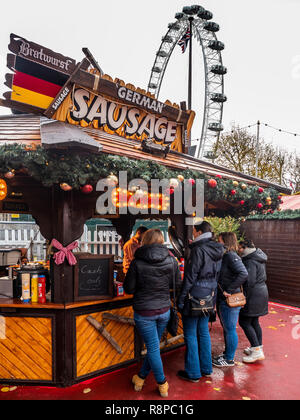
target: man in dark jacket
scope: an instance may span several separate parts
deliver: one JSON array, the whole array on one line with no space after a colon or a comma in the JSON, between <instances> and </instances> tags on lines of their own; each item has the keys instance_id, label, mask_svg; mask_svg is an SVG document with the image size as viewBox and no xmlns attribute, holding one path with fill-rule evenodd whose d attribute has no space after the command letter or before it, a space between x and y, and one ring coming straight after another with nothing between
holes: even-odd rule
<instances>
[{"instance_id":1,"label":"man in dark jacket","mask_svg":"<svg viewBox=\"0 0 300 420\"><path fill-rule=\"evenodd\" d=\"M212 372L211 341L209 331L209 316L204 313L197 316L191 316L189 309L189 297L191 296L200 300L216 295L218 275L221 267L221 263L224 252L224 247L213 240L212 229L210 223L204 222L193 227L194 241L190 246L191 250L190 258L185 267L185 274L182 289L178 301L178 308L182 312L183 324L186 348L185 363L185 371L178 371L178 376L182 379L197 383L202 376L210 376Z\"/></svg>"},{"instance_id":2,"label":"man in dark jacket","mask_svg":"<svg viewBox=\"0 0 300 420\"><path fill-rule=\"evenodd\" d=\"M240 244L240 249L243 262L248 272L248 279L244 286L244 292L246 296L247 302L246 306L241 310L239 322L247 337L250 343L250 348L245 350L246 357L242 360L246 363L253 363L259 360L264 360L265 357L263 352L262 337L262 330L259 323L259 317L264 316L268 314L268 304L269 298L268 289L266 283L267 278L266 273L266 268L267 256L260 248L256 249L252 241L246 240Z\"/></svg>"}]
</instances>

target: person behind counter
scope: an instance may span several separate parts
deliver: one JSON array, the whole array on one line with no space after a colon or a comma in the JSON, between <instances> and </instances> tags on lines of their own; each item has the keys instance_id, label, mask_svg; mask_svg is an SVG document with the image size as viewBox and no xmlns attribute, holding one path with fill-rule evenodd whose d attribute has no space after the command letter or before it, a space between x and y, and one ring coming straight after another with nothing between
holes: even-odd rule
<instances>
[{"instance_id":1,"label":"person behind counter","mask_svg":"<svg viewBox=\"0 0 300 420\"><path fill-rule=\"evenodd\" d=\"M136 250L141 247L141 241L144 234L148 229L144 226L140 226L137 230L134 236L128 241L124 244L123 249L123 273L126 274L132 261L134 258Z\"/></svg>"},{"instance_id":2,"label":"person behind counter","mask_svg":"<svg viewBox=\"0 0 300 420\"><path fill-rule=\"evenodd\" d=\"M161 397L167 397L169 386L164 374L163 366L160 353L160 343L163 333L167 326L170 316L170 288L173 288L173 280L175 275L175 286L177 290L181 285L181 277L177 261L170 255L166 246L164 246L164 238L162 232L157 229L150 229L144 235L142 241L142 246L135 252L135 258L131 263L124 282L124 289L126 293L134 295L133 301L134 319L138 330L145 343L147 349L147 353L142 367L138 374L133 376L132 380L135 391L141 391L147 377L151 370L153 371Z\"/></svg>"}]
</instances>

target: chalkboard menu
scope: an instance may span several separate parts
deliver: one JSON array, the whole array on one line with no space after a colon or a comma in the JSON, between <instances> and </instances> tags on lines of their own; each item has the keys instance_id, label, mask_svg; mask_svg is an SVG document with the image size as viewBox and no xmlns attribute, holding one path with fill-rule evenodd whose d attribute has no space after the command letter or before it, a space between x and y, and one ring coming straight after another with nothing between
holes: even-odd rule
<instances>
[{"instance_id":1,"label":"chalkboard menu","mask_svg":"<svg viewBox=\"0 0 300 420\"><path fill-rule=\"evenodd\" d=\"M113 279L114 259L114 255L97 255L85 253L74 254L78 262L74 268L74 301L101 300L109 299L113 297Z\"/></svg>"}]
</instances>

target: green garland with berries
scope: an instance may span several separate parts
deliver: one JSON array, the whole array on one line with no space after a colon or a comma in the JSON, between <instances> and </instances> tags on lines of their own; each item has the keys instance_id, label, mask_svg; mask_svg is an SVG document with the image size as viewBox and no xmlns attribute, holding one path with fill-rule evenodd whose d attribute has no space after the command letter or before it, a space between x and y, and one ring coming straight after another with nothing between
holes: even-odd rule
<instances>
[{"instance_id":1,"label":"green garland with berries","mask_svg":"<svg viewBox=\"0 0 300 420\"><path fill-rule=\"evenodd\" d=\"M300 220L300 210L286 210L284 211L276 211L272 213L261 214L251 215L247 217L247 220Z\"/></svg>"},{"instance_id":2,"label":"green garland with berries","mask_svg":"<svg viewBox=\"0 0 300 420\"><path fill-rule=\"evenodd\" d=\"M205 185L205 201L215 203L222 201L233 203L232 215L239 216L260 213L258 214L271 213L278 209L281 202L281 197L276 190L272 188L264 189L257 186L231 180L225 179L218 175L213 177L194 170L187 169L183 171L171 169L150 160L139 160L116 155L102 154L79 154L59 152L45 149L40 146L35 148L18 144L0 146L0 175L7 178L7 174L22 171L41 183L46 187L50 187L56 184L66 184L75 189L79 189L88 184L95 185L99 179L105 178L111 174L118 176L119 171L127 171L128 181L135 179L142 179L149 183L153 179L204 179Z\"/></svg>"}]
</instances>

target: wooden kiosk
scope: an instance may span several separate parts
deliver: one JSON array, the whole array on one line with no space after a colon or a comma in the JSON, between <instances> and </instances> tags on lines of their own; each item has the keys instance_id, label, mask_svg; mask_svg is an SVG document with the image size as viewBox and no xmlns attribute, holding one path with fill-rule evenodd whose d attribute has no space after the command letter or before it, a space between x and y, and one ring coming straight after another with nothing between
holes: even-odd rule
<instances>
[{"instance_id":1,"label":"wooden kiosk","mask_svg":"<svg viewBox=\"0 0 300 420\"><path fill-rule=\"evenodd\" d=\"M206 181L212 178L229 191L237 184L247 184L248 188L264 187L273 198L273 207L279 205L275 197L278 193L271 184L195 159L188 155L189 139L194 113L169 102L160 103L147 92L100 74L86 58L78 64L73 60L12 34L7 66L14 72L6 76L6 84L11 90L0 103L22 114L0 117L0 173L7 186L7 196L0 201L0 212L28 213L34 217L49 245L54 238L65 248L82 236L84 223L95 216L104 217L95 211L100 194L96 189L97 175L104 175L100 162L106 165L105 176L115 175L130 162L140 162L144 171L151 170L147 178L160 168L187 178L196 173ZM143 347L132 320L132 296L113 297L111 272L113 261L108 255L93 259L86 255L77 255L77 264L72 266L67 258L59 265L51 258L50 270L51 284L51 300L44 304L36 303L24 304L21 300L0 298L0 382L16 384L33 384L67 386L121 367L139 360ZM186 214L174 214L171 197L169 212L163 214L161 207L156 215L111 215L111 221L124 241L128 241L137 218L169 218L187 250L192 228L185 224ZM237 193L235 197L213 200L216 186L206 195L205 212L233 212L239 207ZM89 317L99 322L112 340L99 331L89 322ZM82 288L86 272L92 275ZM99 287L97 275L102 272L102 282ZM135 166L128 169L134 174L139 173ZM180 338L174 345L182 345L184 339ZM165 346L167 350L175 347L172 343ZM85 170L77 170L83 161ZM94 189L83 189L87 184ZM62 176L64 169L66 181Z\"/></svg>"}]
</instances>

